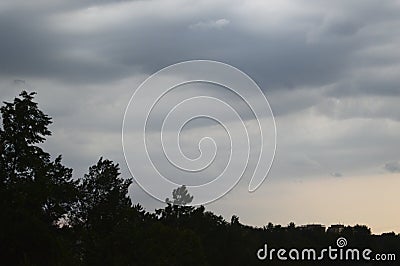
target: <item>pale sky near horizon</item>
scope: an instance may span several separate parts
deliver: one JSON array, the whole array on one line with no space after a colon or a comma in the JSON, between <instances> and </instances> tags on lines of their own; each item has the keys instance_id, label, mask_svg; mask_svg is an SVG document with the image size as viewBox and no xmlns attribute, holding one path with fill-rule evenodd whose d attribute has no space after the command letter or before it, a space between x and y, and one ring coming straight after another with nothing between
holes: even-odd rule
<instances>
[{"instance_id":1,"label":"pale sky near horizon","mask_svg":"<svg viewBox=\"0 0 400 266\"><path fill-rule=\"evenodd\" d=\"M247 0L221 1L167 0L133 1L91 0L55 1L45 0L30 2L16 0L0 2L0 101L10 101L23 89L38 91L37 100L41 108L53 118L52 135L43 147L53 155L62 154L64 163L73 169L76 177L80 176L102 156L119 162L123 176L130 177L123 155L121 140L121 128L124 111L133 92L147 77L166 66L186 60L206 59L224 62L239 68L255 80L267 97L274 113L278 133L276 158L268 178L255 193L247 193L248 178L244 178L230 193L205 207L229 220L231 215L236 214L243 223L260 226L271 222L285 225L292 221L298 224L316 223L331 224L367 224L376 233L393 231L400 233L400 61L400 1L393 0L381 1L277 1ZM163 206L144 192L138 185L132 184L130 191L134 202L140 202L149 210ZM200 127L204 132L213 132L213 126L205 124Z\"/></svg>"}]
</instances>

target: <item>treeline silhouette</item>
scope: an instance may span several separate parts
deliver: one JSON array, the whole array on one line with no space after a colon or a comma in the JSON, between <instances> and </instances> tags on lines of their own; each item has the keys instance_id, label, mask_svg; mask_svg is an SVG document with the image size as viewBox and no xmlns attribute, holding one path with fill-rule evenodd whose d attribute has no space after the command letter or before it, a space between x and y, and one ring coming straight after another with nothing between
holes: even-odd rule
<instances>
[{"instance_id":1,"label":"treeline silhouette","mask_svg":"<svg viewBox=\"0 0 400 266\"><path fill-rule=\"evenodd\" d=\"M0 265L294 265L311 265L310 261L293 263L293 261L260 261L255 254L266 243L273 248L322 248L335 245L338 236L345 236L350 246L359 248L368 247L375 252L396 253L400 250L400 236L393 233L384 234L379 236L372 235L368 227L359 225L352 227L339 226L326 230L318 225L303 226L299 227L292 223L284 227L270 223L263 227L254 227L241 224L238 217L234 215L229 222L221 216L205 210L204 206L195 207L187 206L193 198L184 186L173 191L171 199L166 199L166 207L151 213L147 211L139 204L133 205L127 191L133 179L121 178L118 165L101 157L96 164L90 167L87 174L77 179L73 179L72 170L62 164L61 155L53 159L40 146L51 133L48 128L51 118L42 112L34 100L35 93L23 92L12 102L5 102L1 108L2 122L0 133ZM371 262L351 262L351 265L376 265ZM342 261L333 265L347 265ZM323 264L328 265L330 261L324 259Z\"/></svg>"}]
</instances>

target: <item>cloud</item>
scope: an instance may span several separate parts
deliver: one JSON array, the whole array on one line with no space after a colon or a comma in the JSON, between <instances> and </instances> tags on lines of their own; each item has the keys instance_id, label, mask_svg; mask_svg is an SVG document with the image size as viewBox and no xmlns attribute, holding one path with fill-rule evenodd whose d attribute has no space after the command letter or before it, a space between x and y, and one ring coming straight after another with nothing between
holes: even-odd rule
<instances>
[{"instance_id":1,"label":"cloud","mask_svg":"<svg viewBox=\"0 0 400 266\"><path fill-rule=\"evenodd\" d=\"M321 99L319 103L314 106L315 110L320 113L328 116L334 119L370 118L375 118L390 119L400 121L400 107L398 104L399 99L395 95L394 97L384 96L378 97L367 94L366 95L350 96L341 98L337 97L325 97Z\"/></svg>"},{"instance_id":2,"label":"cloud","mask_svg":"<svg viewBox=\"0 0 400 266\"><path fill-rule=\"evenodd\" d=\"M221 29L227 26L230 22L229 20L225 19L220 19L216 20L203 21L193 24L189 25L189 29L195 29L193 30L200 29L198 30L217 29Z\"/></svg>"},{"instance_id":3,"label":"cloud","mask_svg":"<svg viewBox=\"0 0 400 266\"><path fill-rule=\"evenodd\" d=\"M384 165L384 167L388 172L395 173L399 173L400 171L400 162L396 161L391 161L393 162L389 162Z\"/></svg>"},{"instance_id":4,"label":"cloud","mask_svg":"<svg viewBox=\"0 0 400 266\"><path fill-rule=\"evenodd\" d=\"M118 130L118 119L125 107L120 98L129 98L130 92L148 75L167 65L188 59L205 58L226 62L238 67L254 78L265 92L278 121L278 130L282 157L287 158L284 152L312 147L311 158L325 158L317 154L342 154L348 152L342 140L355 155L364 146L377 149L372 143L379 143L390 150L397 145L390 145L383 139L392 139L399 125L384 120L399 121L398 110L400 58L395 50L400 43L397 32L399 5L394 1L379 3L372 1L352 2L340 1L323 5L317 1L302 1L295 3L288 1L238 1L192 2L190 6L179 0L156 1L77 1L59 2L43 1L27 8L19 1L2 5L0 31L4 38L0 45L0 77L9 89L3 86L4 97L18 94L17 88L27 87L27 83L9 85L8 80L25 79L33 89L44 91L38 95L65 128L78 127L102 130ZM108 102L91 106L93 98L106 97ZM324 145L331 147L331 151L321 150ZM62 105L64 99L68 99L72 104ZM131 85L120 80L135 80ZM310 133L314 138L303 140ZM303 160L302 154L294 163ZM373 165L379 165L380 161L375 161Z\"/></svg>"},{"instance_id":5,"label":"cloud","mask_svg":"<svg viewBox=\"0 0 400 266\"><path fill-rule=\"evenodd\" d=\"M378 53L373 51L374 47L390 43L395 47L398 40L394 38L398 20L395 15L398 6L390 1L378 4L373 1L329 4L329 9L315 1L294 3L290 1L274 1L267 4L262 1L224 1L184 4L180 0L157 1L99 2L92 1L52 4L45 1L30 8L15 4L2 13L0 27L3 41L0 45L0 53L2 57L0 75L23 75L27 77L50 77L70 83L102 83L127 77L136 73L150 74L164 66L188 59L205 58L219 60L232 64L251 74L265 90L290 89L325 86L332 83L339 84L335 92L347 93L352 92L359 94L366 84L384 85L384 79L377 84L378 79L365 81L362 76L356 80L348 77L348 73L357 72L365 67L365 62L370 56L369 65L394 52L382 50ZM391 86L394 90L398 81L395 74ZM399 63L390 55L391 64ZM370 91L381 92L370 85ZM309 42L311 34L315 40Z\"/></svg>"}]
</instances>

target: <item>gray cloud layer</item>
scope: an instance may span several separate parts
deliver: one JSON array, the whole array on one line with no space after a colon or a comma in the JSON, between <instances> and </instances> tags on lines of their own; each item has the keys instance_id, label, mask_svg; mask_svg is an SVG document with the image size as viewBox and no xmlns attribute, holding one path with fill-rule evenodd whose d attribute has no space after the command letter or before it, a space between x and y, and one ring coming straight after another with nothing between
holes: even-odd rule
<instances>
[{"instance_id":1,"label":"gray cloud layer","mask_svg":"<svg viewBox=\"0 0 400 266\"><path fill-rule=\"evenodd\" d=\"M33 7L20 4L4 4L1 13L0 30L3 40L0 47L2 75L15 75L51 77L70 82L102 82L128 76L139 71L151 73L164 66L187 59L208 58L228 62L249 73L267 89L285 88L291 89L299 87L333 84L335 88L332 94L377 93L396 93L398 80L396 75L376 73L375 68L391 68L394 73L400 57L393 55L398 43L396 29L400 22L398 18L399 6L396 1L353 1L349 3L342 1L323 5L317 1L264 3L260 1L220 1L215 3L168 1L99 2L77 2L56 4L46 1Z\"/></svg>"}]
</instances>

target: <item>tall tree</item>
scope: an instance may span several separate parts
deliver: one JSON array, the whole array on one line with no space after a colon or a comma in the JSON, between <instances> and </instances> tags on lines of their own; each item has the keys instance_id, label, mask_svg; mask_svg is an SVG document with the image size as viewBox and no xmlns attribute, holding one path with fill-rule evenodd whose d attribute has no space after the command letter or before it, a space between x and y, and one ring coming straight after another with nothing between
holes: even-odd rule
<instances>
[{"instance_id":1,"label":"tall tree","mask_svg":"<svg viewBox=\"0 0 400 266\"><path fill-rule=\"evenodd\" d=\"M111 161L106 159L100 158L98 162L89 168L89 172L80 180L79 188L81 197L80 198L80 217L85 223L86 227L105 226L113 225L115 220L117 220L124 211L132 206L131 200L128 195L128 186L132 183L132 179L125 179L120 176L119 165L115 164Z\"/></svg>"},{"instance_id":2,"label":"tall tree","mask_svg":"<svg viewBox=\"0 0 400 266\"><path fill-rule=\"evenodd\" d=\"M76 198L75 183L72 179L72 170L62 165L60 155L53 161L48 153L37 145L44 142L51 133L48 127L51 123L51 118L42 112L34 100L35 93L29 93L24 91L11 102L6 102L0 109L2 117L2 127L0 133L0 206L2 213L1 225L2 231L0 252L4 253L5 258L15 264L21 263L46 265L54 264L59 256L63 251L59 246L59 242L55 232L60 229L60 224L63 220L66 224L68 215L72 209Z\"/></svg>"},{"instance_id":3,"label":"tall tree","mask_svg":"<svg viewBox=\"0 0 400 266\"><path fill-rule=\"evenodd\" d=\"M130 222L130 218L133 211L131 201L128 195L128 187L132 183L132 179L123 179L120 175L118 164L114 164L112 161L100 158L98 162L89 168L89 172L80 180L79 188L80 194L79 206L77 209L78 222L77 227L81 226L82 247L81 251L84 262L89 265L97 265L101 264L108 265L114 265L116 260L119 260L128 254L122 254L118 247L123 246L121 242L125 239L124 232L119 229L123 228L127 228L126 224Z\"/></svg>"}]
</instances>

